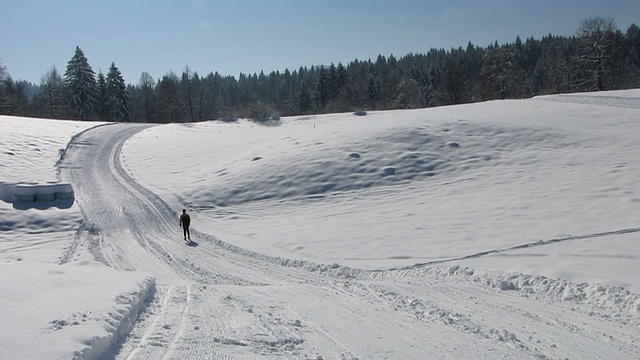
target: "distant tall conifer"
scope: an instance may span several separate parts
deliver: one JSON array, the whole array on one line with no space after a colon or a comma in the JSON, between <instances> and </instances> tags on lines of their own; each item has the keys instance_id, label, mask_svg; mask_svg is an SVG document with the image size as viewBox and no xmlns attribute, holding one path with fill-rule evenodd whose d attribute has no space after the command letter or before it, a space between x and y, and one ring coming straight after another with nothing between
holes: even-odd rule
<instances>
[{"instance_id":1,"label":"distant tall conifer","mask_svg":"<svg viewBox=\"0 0 640 360\"><path fill-rule=\"evenodd\" d=\"M97 110L98 106L98 98L95 74L81 49L77 45L75 53L71 60L68 62L66 71L64 77L64 85L71 117L84 120L92 118Z\"/></svg>"},{"instance_id":2,"label":"distant tall conifer","mask_svg":"<svg viewBox=\"0 0 640 360\"><path fill-rule=\"evenodd\" d=\"M112 63L107 74L106 81L106 104L109 112L110 120L122 122L123 121L129 121L130 115L129 99L125 82L118 68Z\"/></svg>"}]
</instances>

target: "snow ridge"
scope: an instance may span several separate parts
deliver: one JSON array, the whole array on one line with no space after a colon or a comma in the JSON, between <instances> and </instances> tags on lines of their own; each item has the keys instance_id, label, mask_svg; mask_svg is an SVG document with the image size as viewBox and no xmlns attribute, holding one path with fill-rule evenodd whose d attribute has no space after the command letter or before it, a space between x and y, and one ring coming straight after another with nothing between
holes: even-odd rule
<instances>
[{"instance_id":1,"label":"snow ridge","mask_svg":"<svg viewBox=\"0 0 640 360\"><path fill-rule=\"evenodd\" d=\"M525 296L537 296L552 301L585 305L594 308L590 315L605 318L609 320L625 324L629 323L640 327L640 294L634 293L622 287L614 286L606 286L595 283L582 283L578 284L559 279L554 279L539 275L513 274L483 270L470 269L456 265L448 268L437 267L425 269L424 273L439 278L450 278L477 283L485 286L503 291L510 291L517 292Z\"/></svg>"},{"instance_id":2,"label":"snow ridge","mask_svg":"<svg viewBox=\"0 0 640 360\"><path fill-rule=\"evenodd\" d=\"M502 291L510 291L517 292L525 296L536 296L555 302L583 304L594 308L593 316L603 316L624 324L629 323L640 325L640 295L618 286L607 286L595 283L591 284L585 283L576 284L569 281L537 275L514 274L484 270L476 270L456 265L448 267L438 266L437 261L433 264L417 264L413 266L394 269L362 269L336 264L321 264L303 260L274 257L244 249L220 240L207 234L197 233L198 238L205 239L226 250L242 256L270 262L279 266L302 269L332 278L347 280L352 279L364 280L369 279L386 279L427 278L431 277L440 278L452 278L471 282ZM602 234L588 235L571 237L571 239L594 237ZM598 314L614 314L612 316Z\"/></svg>"},{"instance_id":3,"label":"snow ridge","mask_svg":"<svg viewBox=\"0 0 640 360\"><path fill-rule=\"evenodd\" d=\"M86 339L84 343L86 346L83 350L75 352L73 359L81 360L97 360L115 356L126 339L138 318L145 310L152 300L156 291L155 282L155 278L148 276L143 281L139 289L123 293L117 296L114 301L115 310L109 313L109 318L105 319L107 325L105 329L106 333L102 336L95 336L89 339Z\"/></svg>"}]
</instances>

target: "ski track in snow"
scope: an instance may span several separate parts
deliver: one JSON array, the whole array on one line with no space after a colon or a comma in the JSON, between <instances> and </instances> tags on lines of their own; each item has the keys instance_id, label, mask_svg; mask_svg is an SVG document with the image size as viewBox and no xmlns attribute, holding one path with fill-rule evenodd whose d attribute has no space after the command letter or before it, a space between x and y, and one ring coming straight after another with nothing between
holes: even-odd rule
<instances>
[{"instance_id":1,"label":"ski track in snow","mask_svg":"<svg viewBox=\"0 0 640 360\"><path fill-rule=\"evenodd\" d=\"M547 239L500 249L495 249L483 251L476 253L459 257L437 260L421 263L417 263L408 267L400 267L382 270L379 271L424 267L427 266L432 266L440 264L478 258L489 255L504 253L512 251L527 249L569 241L599 238L604 238L617 235L621 235L640 232L640 228L628 228L618 230L589 234L568 236L560 238Z\"/></svg>"},{"instance_id":2,"label":"ski track in snow","mask_svg":"<svg viewBox=\"0 0 640 360\"><path fill-rule=\"evenodd\" d=\"M579 93L575 94L566 94L546 96L538 96L533 99L539 100L574 103L591 105L595 105L616 107L625 108L640 109L640 98L632 97L609 95L611 96L604 96L600 94L596 96L588 93ZM610 94L615 94L615 91L611 91Z\"/></svg>"},{"instance_id":3,"label":"ski track in snow","mask_svg":"<svg viewBox=\"0 0 640 360\"><path fill-rule=\"evenodd\" d=\"M85 223L59 260L64 263L86 255L122 271L145 271L157 277L156 293L124 343L111 350L110 357L118 359L354 359L411 358L447 359L474 358L498 359L502 358L567 359L594 358L627 359L640 357L640 297L621 288L571 283L542 277L475 271L454 266L446 268L431 266L456 259L435 261L403 268L372 271L279 258L244 250L211 235L192 230L194 246L188 246L182 241L177 222L177 212L158 197L137 183L120 167L121 149L126 139L150 125L115 124L96 128L72 139L61 165L61 178L73 183L85 218ZM611 233L573 236L473 254L468 258L557 242L615 234ZM640 229L624 229L617 232L636 232Z\"/></svg>"}]
</instances>

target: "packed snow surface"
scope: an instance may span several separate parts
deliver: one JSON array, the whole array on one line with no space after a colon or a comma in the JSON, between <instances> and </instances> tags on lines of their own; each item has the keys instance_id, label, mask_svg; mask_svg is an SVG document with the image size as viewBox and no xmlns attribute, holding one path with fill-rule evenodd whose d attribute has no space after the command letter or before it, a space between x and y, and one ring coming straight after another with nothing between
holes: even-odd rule
<instances>
[{"instance_id":1,"label":"packed snow surface","mask_svg":"<svg viewBox=\"0 0 640 360\"><path fill-rule=\"evenodd\" d=\"M528 358L543 359L640 358L640 273L638 269L640 225L640 89L586 94L571 94L427 109L290 117L264 122L246 120L160 125L95 123L0 117L0 190L21 183L64 181L73 184L76 198L71 207L21 203L0 191L0 319L0 358L150 359L207 358L281 359ZM193 242L185 243L177 217L183 208L191 214Z\"/></svg>"}]
</instances>

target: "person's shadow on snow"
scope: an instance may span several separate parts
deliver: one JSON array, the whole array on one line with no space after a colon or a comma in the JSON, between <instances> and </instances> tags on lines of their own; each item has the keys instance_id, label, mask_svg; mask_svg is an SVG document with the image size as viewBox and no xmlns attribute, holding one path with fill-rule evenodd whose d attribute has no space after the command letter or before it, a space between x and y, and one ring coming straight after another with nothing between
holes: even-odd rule
<instances>
[{"instance_id":1,"label":"person's shadow on snow","mask_svg":"<svg viewBox=\"0 0 640 360\"><path fill-rule=\"evenodd\" d=\"M190 240L185 244L190 247L196 247L200 245L196 242L192 240Z\"/></svg>"}]
</instances>

